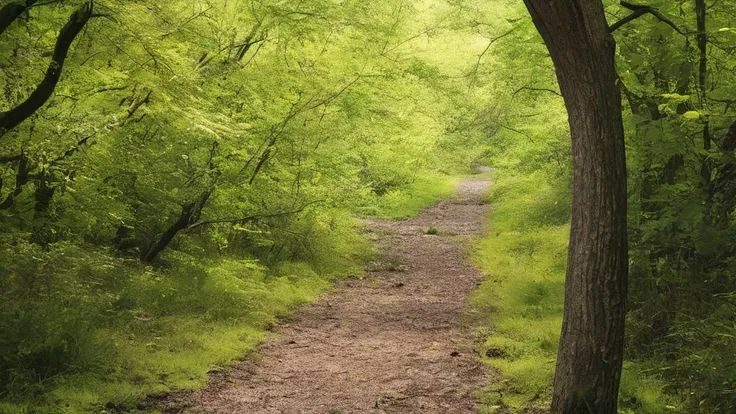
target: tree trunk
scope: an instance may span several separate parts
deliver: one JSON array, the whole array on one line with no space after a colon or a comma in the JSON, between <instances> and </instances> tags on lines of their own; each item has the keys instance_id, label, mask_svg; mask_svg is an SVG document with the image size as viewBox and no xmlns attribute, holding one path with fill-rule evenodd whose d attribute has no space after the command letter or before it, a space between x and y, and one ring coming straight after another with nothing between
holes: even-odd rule
<instances>
[{"instance_id":1,"label":"tree trunk","mask_svg":"<svg viewBox=\"0 0 736 414\"><path fill-rule=\"evenodd\" d=\"M44 172L40 172L38 181L34 196L34 213L32 227L31 241L42 246L46 246L54 241L54 235L52 230L49 210L54 196L56 192L57 187L50 185L48 175Z\"/></svg>"},{"instance_id":2,"label":"tree trunk","mask_svg":"<svg viewBox=\"0 0 736 414\"><path fill-rule=\"evenodd\" d=\"M202 209L207 202L212 192L212 189L208 189L201 194L196 201L183 206L180 215L176 221L161 235L157 241L141 254L140 260L145 263L152 263L161 252L166 249L180 231L187 229L191 223L195 222L199 218Z\"/></svg>"},{"instance_id":3,"label":"tree trunk","mask_svg":"<svg viewBox=\"0 0 736 414\"><path fill-rule=\"evenodd\" d=\"M705 110L707 109L707 46L708 38L706 22L706 14L707 10L705 0L695 0L695 7L697 19L697 39L699 54L699 70L698 83L701 103L701 107ZM706 119L704 126L703 137L703 148L710 151L712 138L711 138L709 121Z\"/></svg>"},{"instance_id":4,"label":"tree trunk","mask_svg":"<svg viewBox=\"0 0 736 414\"><path fill-rule=\"evenodd\" d=\"M30 178L29 176L31 169L29 165L29 160L22 153L18 161L18 169L16 174L14 190L8 194L6 198L0 203L0 210L4 210L9 209L15 205L15 198L21 194L25 185L27 184Z\"/></svg>"},{"instance_id":5,"label":"tree trunk","mask_svg":"<svg viewBox=\"0 0 736 414\"><path fill-rule=\"evenodd\" d=\"M552 413L581 413L616 414L622 363L628 266L626 210L627 204L625 155L621 100L615 67L615 44L608 27L601 2L586 0L551 1L547 0L524 0L531 15L550 52L568 112L572 139L573 165L573 210L566 284L564 319L556 369Z\"/></svg>"}]
</instances>

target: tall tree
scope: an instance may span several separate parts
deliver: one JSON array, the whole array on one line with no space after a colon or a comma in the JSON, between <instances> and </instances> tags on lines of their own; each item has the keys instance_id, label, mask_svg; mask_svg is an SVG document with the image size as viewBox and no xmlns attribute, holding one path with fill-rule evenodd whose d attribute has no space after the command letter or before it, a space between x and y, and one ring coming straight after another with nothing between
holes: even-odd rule
<instances>
[{"instance_id":1,"label":"tall tree","mask_svg":"<svg viewBox=\"0 0 736 414\"><path fill-rule=\"evenodd\" d=\"M540 0L525 0L526 5L549 50L568 112L572 139L573 163L573 210L565 294L565 307L562 333L556 369L552 413L583 413L612 414L617 412L617 398L622 364L628 265L626 211L627 207L626 168L621 100L615 67L615 45L600 2L585 0L556 1Z\"/></svg>"}]
</instances>

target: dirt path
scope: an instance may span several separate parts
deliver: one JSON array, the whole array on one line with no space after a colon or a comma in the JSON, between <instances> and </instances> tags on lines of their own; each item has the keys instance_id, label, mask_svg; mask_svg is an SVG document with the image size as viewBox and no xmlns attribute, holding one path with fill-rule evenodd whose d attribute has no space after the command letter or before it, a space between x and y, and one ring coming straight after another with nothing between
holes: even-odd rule
<instances>
[{"instance_id":1,"label":"dirt path","mask_svg":"<svg viewBox=\"0 0 736 414\"><path fill-rule=\"evenodd\" d=\"M378 259L369 266L369 277L343 282L320 302L303 308L262 347L257 360L240 364L227 373L215 374L209 388L186 397L184 413L330 413L476 413L475 392L484 386L486 371L477 361L470 332L462 327L461 321L466 310L465 299L483 277L465 258L466 239L482 233L488 207L481 202L489 181L469 180L460 183L456 197L426 210L416 218L404 222L377 220L367 221L369 237L375 240L381 252ZM440 230L440 236L423 234L431 225Z\"/></svg>"}]
</instances>

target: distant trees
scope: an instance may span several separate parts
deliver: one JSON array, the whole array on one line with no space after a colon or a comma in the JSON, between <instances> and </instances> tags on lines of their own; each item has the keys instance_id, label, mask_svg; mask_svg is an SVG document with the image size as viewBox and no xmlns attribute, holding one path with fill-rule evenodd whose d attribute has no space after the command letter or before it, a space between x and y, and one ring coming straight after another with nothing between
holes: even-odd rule
<instances>
[{"instance_id":1,"label":"distant trees","mask_svg":"<svg viewBox=\"0 0 736 414\"><path fill-rule=\"evenodd\" d=\"M457 99L464 94L464 85L449 83L432 64L412 55L412 41L429 36L428 29L434 22L408 22L409 5L390 2L375 5L304 2L297 4L178 1L161 3L121 2L110 4L85 0L53 2L14 1L0 8L0 50L3 103L0 109L0 229L45 247L61 241L119 247L118 254L153 264L166 250L193 239L218 249L235 241L256 246L266 243L268 222L287 221L286 215L300 216L320 208L349 208L410 186L423 170L456 168L432 153L482 152L480 147L458 144L445 136L452 135L473 143L481 143L485 121L445 134L460 119L473 119L477 102ZM448 92L438 95L433 91L440 84ZM100 24L89 24L100 15Z\"/></svg>"},{"instance_id":2,"label":"distant trees","mask_svg":"<svg viewBox=\"0 0 736 414\"><path fill-rule=\"evenodd\" d=\"M365 250L351 215L385 212L415 199L416 188L433 190L434 181L445 173L462 170L483 152L492 117L477 116L486 99L468 99L469 88L459 80L469 53L459 48L450 53L459 57L446 64L448 53L423 46L435 42L450 11L438 8L417 21L418 3L392 0L383 2L174 0L164 1L15 0L0 8L0 300L0 406L9 398L21 405L53 405L57 400L34 397L48 394L69 374L103 367L78 362L116 349L101 342L135 325L134 315L192 317L201 321L254 314L273 306L263 293L272 287L297 302L306 279L321 280L358 271Z\"/></svg>"}]
</instances>

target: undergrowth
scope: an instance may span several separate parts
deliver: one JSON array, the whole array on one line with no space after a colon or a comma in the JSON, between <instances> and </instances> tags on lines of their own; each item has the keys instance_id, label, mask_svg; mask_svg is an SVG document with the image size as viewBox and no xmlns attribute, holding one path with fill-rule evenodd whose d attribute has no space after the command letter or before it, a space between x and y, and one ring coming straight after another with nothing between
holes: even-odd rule
<instances>
[{"instance_id":1,"label":"undergrowth","mask_svg":"<svg viewBox=\"0 0 736 414\"><path fill-rule=\"evenodd\" d=\"M278 249L265 245L208 259L182 245L165 253L156 267L147 266L134 259L118 257L109 249L60 241L45 248L28 242L21 236L6 235L2 245L9 246L0 256L0 303L0 414L134 412L143 399L175 391L199 389L207 385L208 373L238 361L254 349L280 321L301 304L317 300L335 279L362 275L364 264L374 255L370 243L359 234L359 226L345 209L311 213L281 224L287 232L270 234ZM396 190L376 199L375 214L387 217L408 217L452 193L454 179L421 179L401 191Z\"/></svg>"},{"instance_id":2,"label":"undergrowth","mask_svg":"<svg viewBox=\"0 0 736 414\"><path fill-rule=\"evenodd\" d=\"M497 369L503 378L500 382L489 387L483 394L484 412L544 412L551 400L552 383L562 321L571 196L568 184L549 179L541 172L518 176L496 173L490 198L494 206L491 214L489 234L481 241L473 256L475 263L489 276L471 298L474 307L488 320L487 338L480 351L483 362ZM678 402L663 393L664 383L640 364L627 361L624 370L620 395L622 413L653 414L678 412Z\"/></svg>"},{"instance_id":3,"label":"undergrowth","mask_svg":"<svg viewBox=\"0 0 736 414\"><path fill-rule=\"evenodd\" d=\"M2 311L3 379L8 383L4 385L0 413L73 413L98 412L103 407L117 411L131 410L146 396L163 394L173 390L192 390L206 386L209 371L219 368L244 356L262 340L269 329L296 306L314 300L329 287L330 277L316 274L307 263L292 263L271 271L253 260L194 261L179 252L175 267L157 270L128 261L110 258L99 252L86 252L87 263L80 266L76 264L81 253L70 251L69 245L55 245L49 253L59 256L54 268L28 268L36 278L34 287L17 284L13 294L39 297L38 301L21 303L8 301ZM57 280L75 281L70 285L59 284Z\"/></svg>"},{"instance_id":4,"label":"undergrowth","mask_svg":"<svg viewBox=\"0 0 736 414\"><path fill-rule=\"evenodd\" d=\"M375 194L367 198L371 200L368 206L358 208L357 213L362 216L402 220L415 216L423 209L434 204L440 200L452 195L459 178L438 173L430 173L415 178L412 182L400 187L392 189L379 196Z\"/></svg>"}]
</instances>

